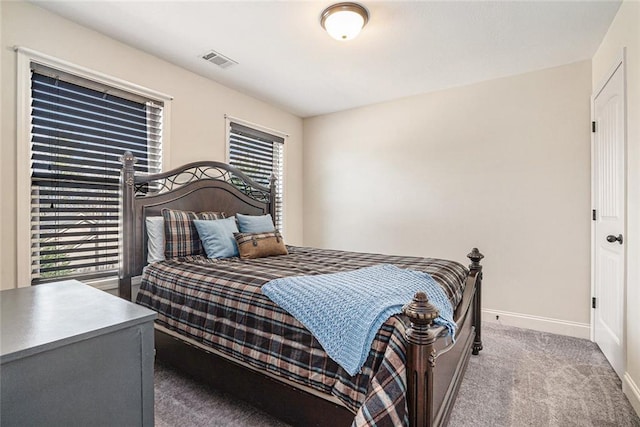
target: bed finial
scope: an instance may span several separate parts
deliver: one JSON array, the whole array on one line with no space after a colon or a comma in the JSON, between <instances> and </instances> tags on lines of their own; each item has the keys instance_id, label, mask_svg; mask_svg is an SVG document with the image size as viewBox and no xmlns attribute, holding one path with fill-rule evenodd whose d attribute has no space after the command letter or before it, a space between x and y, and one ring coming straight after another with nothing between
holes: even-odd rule
<instances>
[{"instance_id":1,"label":"bed finial","mask_svg":"<svg viewBox=\"0 0 640 427\"><path fill-rule=\"evenodd\" d=\"M402 308L403 313L408 316L412 324L412 330L415 324L416 331L420 331L423 326L429 327L435 318L438 317L439 313L436 307L428 301L427 295L423 292L417 292L410 303L406 305ZM418 342L421 339L416 338Z\"/></svg>"},{"instance_id":2,"label":"bed finial","mask_svg":"<svg viewBox=\"0 0 640 427\"><path fill-rule=\"evenodd\" d=\"M472 262L469 266L470 271L471 270L476 270L481 271L482 269L482 265L481 267L480 262L484 257L484 255L477 249L479 248L473 248L472 250L467 256Z\"/></svg>"},{"instance_id":3,"label":"bed finial","mask_svg":"<svg viewBox=\"0 0 640 427\"><path fill-rule=\"evenodd\" d=\"M129 151L126 151L121 157L120 159L122 163L123 163L125 167L129 166L133 167L137 160L135 156Z\"/></svg>"},{"instance_id":4,"label":"bed finial","mask_svg":"<svg viewBox=\"0 0 640 427\"><path fill-rule=\"evenodd\" d=\"M124 182L129 186L133 186L134 166L137 160L133 154L129 151L126 151L121 157L120 159L123 164L123 176Z\"/></svg>"},{"instance_id":5,"label":"bed finial","mask_svg":"<svg viewBox=\"0 0 640 427\"><path fill-rule=\"evenodd\" d=\"M437 337L431 327L433 321L439 314L437 308L429 302L425 292L417 292L410 303L403 307L402 312L407 315L411 323L405 333L407 341L407 379L409 422L409 426L431 426L433 419L433 369L435 365L435 351L434 344Z\"/></svg>"}]
</instances>

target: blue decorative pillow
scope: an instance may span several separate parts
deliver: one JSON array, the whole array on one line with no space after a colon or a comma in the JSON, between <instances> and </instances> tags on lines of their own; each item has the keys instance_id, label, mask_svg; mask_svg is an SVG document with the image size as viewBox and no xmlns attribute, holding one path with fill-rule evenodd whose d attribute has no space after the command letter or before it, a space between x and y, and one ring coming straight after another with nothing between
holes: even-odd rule
<instances>
[{"instance_id":1,"label":"blue decorative pillow","mask_svg":"<svg viewBox=\"0 0 640 427\"><path fill-rule=\"evenodd\" d=\"M226 258L239 256L238 248L235 240L234 233L239 233L234 216L229 218L216 220L192 220L195 226L203 246L208 258Z\"/></svg>"},{"instance_id":2,"label":"blue decorative pillow","mask_svg":"<svg viewBox=\"0 0 640 427\"><path fill-rule=\"evenodd\" d=\"M275 227L272 218L270 214L258 216L249 215L237 214L238 224L239 229L241 233L262 233L271 232L275 231Z\"/></svg>"}]
</instances>

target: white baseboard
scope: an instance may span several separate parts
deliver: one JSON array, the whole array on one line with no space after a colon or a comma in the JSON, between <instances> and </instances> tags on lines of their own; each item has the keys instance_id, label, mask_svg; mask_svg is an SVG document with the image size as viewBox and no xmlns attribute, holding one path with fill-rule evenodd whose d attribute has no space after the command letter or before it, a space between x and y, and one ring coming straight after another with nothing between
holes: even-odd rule
<instances>
[{"instance_id":1,"label":"white baseboard","mask_svg":"<svg viewBox=\"0 0 640 427\"><path fill-rule=\"evenodd\" d=\"M636 413L640 416L640 388L634 381L629 374L630 373L625 373L622 383L623 383L623 391L629 400Z\"/></svg>"},{"instance_id":2,"label":"white baseboard","mask_svg":"<svg viewBox=\"0 0 640 427\"><path fill-rule=\"evenodd\" d=\"M486 322L500 323L506 325L552 333L586 339L590 339L590 324L543 317L490 309L482 309L482 320Z\"/></svg>"}]
</instances>

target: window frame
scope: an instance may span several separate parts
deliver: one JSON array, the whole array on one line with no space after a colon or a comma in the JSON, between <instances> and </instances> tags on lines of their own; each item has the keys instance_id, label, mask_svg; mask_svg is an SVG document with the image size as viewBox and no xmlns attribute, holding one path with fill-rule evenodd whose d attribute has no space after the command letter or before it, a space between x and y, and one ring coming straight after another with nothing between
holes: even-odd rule
<instances>
[{"instance_id":1,"label":"window frame","mask_svg":"<svg viewBox=\"0 0 640 427\"><path fill-rule=\"evenodd\" d=\"M171 101L173 97L85 67L68 62L24 47L14 47L17 55L16 114L17 123L16 132L16 188L17 216L16 220L17 236L16 248L17 266L17 287L27 287L31 285L31 169L31 64L35 63L118 89L148 98L163 103L162 170L168 169L170 148L170 131ZM117 286L117 277L88 281L87 283L101 289L111 289Z\"/></svg>"},{"instance_id":2,"label":"window frame","mask_svg":"<svg viewBox=\"0 0 640 427\"><path fill-rule=\"evenodd\" d=\"M244 126L278 137L283 138L282 147L282 195L282 230L279 230L283 237L286 233L286 224L285 220L286 216L285 212L286 210L286 190L287 180L285 179L286 171L286 145L289 134L284 132L253 123L252 122L225 114L225 163L230 164L231 125L232 122ZM275 224L277 222L276 218L273 218Z\"/></svg>"}]
</instances>

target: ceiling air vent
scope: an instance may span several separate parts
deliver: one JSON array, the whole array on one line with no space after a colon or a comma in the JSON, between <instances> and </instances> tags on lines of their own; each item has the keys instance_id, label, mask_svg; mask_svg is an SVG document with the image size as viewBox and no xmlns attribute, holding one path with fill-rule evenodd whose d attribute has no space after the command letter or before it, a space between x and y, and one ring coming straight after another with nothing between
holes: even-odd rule
<instances>
[{"instance_id":1,"label":"ceiling air vent","mask_svg":"<svg viewBox=\"0 0 640 427\"><path fill-rule=\"evenodd\" d=\"M203 55L202 58L224 69L228 68L231 66L239 64L237 62L215 51L211 50Z\"/></svg>"}]
</instances>

